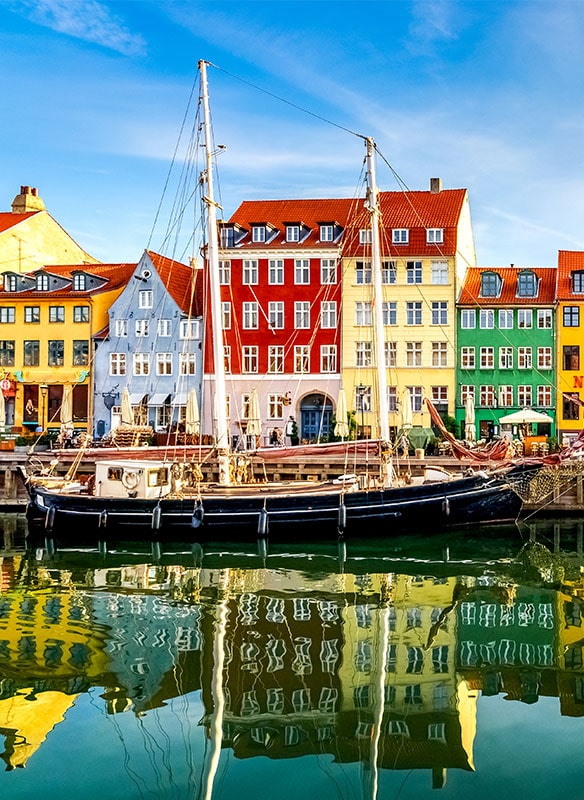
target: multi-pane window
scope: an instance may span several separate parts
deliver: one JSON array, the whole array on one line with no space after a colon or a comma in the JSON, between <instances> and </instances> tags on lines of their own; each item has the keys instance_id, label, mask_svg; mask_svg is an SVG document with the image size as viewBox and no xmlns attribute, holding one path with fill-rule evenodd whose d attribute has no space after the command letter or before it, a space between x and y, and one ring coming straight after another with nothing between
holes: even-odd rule
<instances>
[{"instance_id":1,"label":"multi-pane window","mask_svg":"<svg viewBox=\"0 0 584 800\"><path fill-rule=\"evenodd\" d=\"M533 326L533 313L532 309L518 309L517 314L518 328L523 329L531 329Z\"/></svg>"},{"instance_id":2,"label":"multi-pane window","mask_svg":"<svg viewBox=\"0 0 584 800\"><path fill-rule=\"evenodd\" d=\"M461 309L461 329L476 329L476 309Z\"/></svg>"},{"instance_id":3,"label":"multi-pane window","mask_svg":"<svg viewBox=\"0 0 584 800\"><path fill-rule=\"evenodd\" d=\"M49 323L63 323L65 320L65 306L49 306Z\"/></svg>"},{"instance_id":4,"label":"multi-pane window","mask_svg":"<svg viewBox=\"0 0 584 800\"><path fill-rule=\"evenodd\" d=\"M372 229L360 229L359 234L359 244L372 244Z\"/></svg>"},{"instance_id":5,"label":"multi-pane window","mask_svg":"<svg viewBox=\"0 0 584 800\"><path fill-rule=\"evenodd\" d=\"M563 306L563 327L579 327L579 316L580 306Z\"/></svg>"},{"instance_id":6,"label":"multi-pane window","mask_svg":"<svg viewBox=\"0 0 584 800\"><path fill-rule=\"evenodd\" d=\"M372 267L370 261L356 261L356 284L360 285L365 284L371 284L372 280Z\"/></svg>"},{"instance_id":7,"label":"multi-pane window","mask_svg":"<svg viewBox=\"0 0 584 800\"><path fill-rule=\"evenodd\" d=\"M269 327L274 330L284 328L284 302L280 301L275 302L270 302L268 305L268 319Z\"/></svg>"},{"instance_id":8,"label":"multi-pane window","mask_svg":"<svg viewBox=\"0 0 584 800\"><path fill-rule=\"evenodd\" d=\"M231 281L231 260L220 260L218 269L219 275L219 285L230 285Z\"/></svg>"},{"instance_id":9,"label":"multi-pane window","mask_svg":"<svg viewBox=\"0 0 584 800\"><path fill-rule=\"evenodd\" d=\"M397 343L393 341L384 342L384 346L385 364L386 368L395 368L397 365Z\"/></svg>"},{"instance_id":10,"label":"multi-pane window","mask_svg":"<svg viewBox=\"0 0 584 800\"><path fill-rule=\"evenodd\" d=\"M422 342L406 342L406 367L422 367Z\"/></svg>"},{"instance_id":11,"label":"multi-pane window","mask_svg":"<svg viewBox=\"0 0 584 800\"><path fill-rule=\"evenodd\" d=\"M310 329L310 303L306 301L297 301L295 304L295 329Z\"/></svg>"},{"instance_id":12,"label":"multi-pane window","mask_svg":"<svg viewBox=\"0 0 584 800\"><path fill-rule=\"evenodd\" d=\"M579 420L579 409L580 405L578 392L572 393L563 393L562 398L562 418L565 420Z\"/></svg>"},{"instance_id":13,"label":"multi-pane window","mask_svg":"<svg viewBox=\"0 0 584 800\"><path fill-rule=\"evenodd\" d=\"M310 370L310 350L308 345L295 345L294 350L294 373L308 373Z\"/></svg>"},{"instance_id":14,"label":"multi-pane window","mask_svg":"<svg viewBox=\"0 0 584 800\"><path fill-rule=\"evenodd\" d=\"M50 287L49 284L49 276L46 274L39 274L36 278L36 287L37 291L48 291Z\"/></svg>"},{"instance_id":15,"label":"multi-pane window","mask_svg":"<svg viewBox=\"0 0 584 800\"><path fill-rule=\"evenodd\" d=\"M90 318L88 306L74 306L73 313L73 323L88 323Z\"/></svg>"},{"instance_id":16,"label":"multi-pane window","mask_svg":"<svg viewBox=\"0 0 584 800\"><path fill-rule=\"evenodd\" d=\"M563 369L568 371L579 370L579 353L580 349L578 345L563 345Z\"/></svg>"},{"instance_id":17,"label":"multi-pane window","mask_svg":"<svg viewBox=\"0 0 584 800\"><path fill-rule=\"evenodd\" d=\"M386 302L385 300L382 304L382 310L383 326L388 325L393 326L397 325L397 303L394 301Z\"/></svg>"},{"instance_id":18,"label":"multi-pane window","mask_svg":"<svg viewBox=\"0 0 584 800\"><path fill-rule=\"evenodd\" d=\"M334 225L330 224L320 224L320 242L330 242L334 241Z\"/></svg>"},{"instance_id":19,"label":"multi-pane window","mask_svg":"<svg viewBox=\"0 0 584 800\"><path fill-rule=\"evenodd\" d=\"M330 284L337 284L337 264L336 259L325 258L320 261L321 268L320 272L321 278L321 284L325 285Z\"/></svg>"},{"instance_id":20,"label":"multi-pane window","mask_svg":"<svg viewBox=\"0 0 584 800\"><path fill-rule=\"evenodd\" d=\"M4 274L4 287L5 291L10 292L14 292L18 290L18 276L13 274Z\"/></svg>"},{"instance_id":21,"label":"multi-pane window","mask_svg":"<svg viewBox=\"0 0 584 800\"><path fill-rule=\"evenodd\" d=\"M479 388L479 405L486 407L493 407L495 404L495 387L492 385L481 385Z\"/></svg>"},{"instance_id":22,"label":"multi-pane window","mask_svg":"<svg viewBox=\"0 0 584 800\"><path fill-rule=\"evenodd\" d=\"M145 376L149 374L150 370L150 362L148 353L139 352L133 354L133 372L134 376Z\"/></svg>"},{"instance_id":23,"label":"multi-pane window","mask_svg":"<svg viewBox=\"0 0 584 800\"><path fill-rule=\"evenodd\" d=\"M78 273L73 276L73 287L74 291L85 291L87 286L87 275L80 273Z\"/></svg>"},{"instance_id":24,"label":"multi-pane window","mask_svg":"<svg viewBox=\"0 0 584 800\"><path fill-rule=\"evenodd\" d=\"M337 325L337 305L336 301L321 301L321 328L334 329Z\"/></svg>"},{"instance_id":25,"label":"multi-pane window","mask_svg":"<svg viewBox=\"0 0 584 800\"><path fill-rule=\"evenodd\" d=\"M368 341L358 341L355 343L356 363L355 361L357 367L368 367L372 365L372 342Z\"/></svg>"},{"instance_id":26,"label":"multi-pane window","mask_svg":"<svg viewBox=\"0 0 584 800\"><path fill-rule=\"evenodd\" d=\"M431 283L437 285L444 285L448 284L448 266L447 262L439 261L433 261L431 264Z\"/></svg>"},{"instance_id":27,"label":"multi-pane window","mask_svg":"<svg viewBox=\"0 0 584 800\"><path fill-rule=\"evenodd\" d=\"M242 263L242 283L245 285L258 285L258 260L244 259Z\"/></svg>"},{"instance_id":28,"label":"multi-pane window","mask_svg":"<svg viewBox=\"0 0 584 800\"><path fill-rule=\"evenodd\" d=\"M474 402L475 398L475 385L461 385L461 403L464 405L466 402L468 397L471 397Z\"/></svg>"},{"instance_id":29,"label":"multi-pane window","mask_svg":"<svg viewBox=\"0 0 584 800\"><path fill-rule=\"evenodd\" d=\"M89 363L89 341L85 340L73 340L73 366L87 366Z\"/></svg>"},{"instance_id":30,"label":"multi-pane window","mask_svg":"<svg viewBox=\"0 0 584 800\"><path fill-rule=\"evenodd\" d=\"M144 337L148 336L149 332L149 320L145 319L140 319L135 321L135 333L136 337Z\"/></svg>"},{"instance_id":31,"label":"multi-pane window","mask_svg":"<svg viewBox=\"0 0 584 800\"><path fill-rule=\"evenodd\" d=\"M138 298L138 305L140 309L148 309L153 307L153 290L140 290Z\"/></svg>"},{"instance_id":32,"label":"multi-pane window","mask_svg":"<svg viewBox=\"0 0 584 800\"><path fill-rule=\"evenodd\" d=\"M116 337L126 337L128 334L128 321L125 319L119 319L115 320L114 327L114 333Z\"/></svg>"},{"instance_id":33,"label":"multi-pane window","mask_svg":"<svg viewBox=\"0 0 584 800\"><path fill-rule=\"evenodd\" d=\"M355 304L355 326L372 326L372 302L358 301Z\"/></svg>"},{"instance_id":34,"label":"multi-pane window","mask_svg":"<svg viewBox=\"0 0 584 800\"><path fill-rule=\"evenodd\" d=\"M448 302L444 301L437 302L433 301L431 307L432 311L432 315L431 317L433 325L447 325L448 321Z\"/></svg>"},{"instance_id":35,"label":"multi-pane window","mask_svg":"<svg viewBox=\"0 0 584 800\"><path fill-rule=\"evenodd\" d=\"M244 346L242 350L242 373L258 373L258 346Z\"/></svg>"},{"instance_id":36,"label":"multi-pane window","mask_svg":"<svg viewBox=\"0 0 584 800\"><path fill-rule=\"evenodd\" d=\"M179 337L183 340L191 340L199 338L199 320L187 319L180 320L179 331Z\"/></svg>"},{"instance_id":37,"label":"multi-pane window","mask_svg":"<svg viewBox=\"0 0 584 800\"><path fill-rule=\"evenodd\" d=\"M371 411L372 405L371 401L372 395L372 391L371 386L361 384L357 387L355 387L355 409L359 412L367 412Z\"/></svg>"},{"instance_id":38,"label":"multi-pane window","mask_svg":"<svg viewBox=\"0 0 584 800\"><path fill-rule=\"evenodd\" d=\"M227 330L231 329L232 321L232 313L231 302L225 301L221 303L222 321L222 329Z\"/></svg>"},{"instance_id":39,"label":"multi-pane window","mask_svg":"<svg viewBox=\"0 0 584 800\"><path fill-rule=\"evenodd\" d=\"M513 385L499 385L498 390L498 403L499 407L505 408L513 406Z\"/></svg>"},{"instance_id":40,"label":"multi-pane window","mask_svg":"<svg viewBox=\"0 0 584 800\"><path fill-rule=\"evenodd\" d=\"M270 259L268 263L268 283L272 285L280 285L284 284L284 259Z\"/></svg>"},{"instance_id":41,"label":"multi-pane window","mask_svg":"<svg viewBox=\"0 0 584 800\"><path fill-rule=\"evenodd\" d=\"M467 346L461 348L461 369L475 369L476 364L475 355L475 347Z\"/></svg>"},{"instance_id":42,"label":"multi-pane window","mask_svg":"<svg viewBox=\"0 0 584 800\"><path fill-rule=\"evenodd\" d=\"M499 329L513 329L513 310L509 309L499 309L498 314L498 325Z\"/></svg>"},{"instance_id":43,"label":"multi-pane window","mask_svg":"<svg viewBox=\"0 0 584 800\"><path fill-rule=\"evenodd\" d=\"M179 373L181 376L190 375L195 375L196 371L196 360L195 353L179 353Z\"/></svg>"},{"instance_id":44,"label":"multi-pane window","mask_svg":"<svg viewBox=\"0 0 584 800\"><path fill-rule=\"evenodd\" d=\"M40 323L40 306L25 306L24 311L24 319L25 323Z\"/></svg>"},{"instance_id":45,"label":"multi-pane window","mask_svg":"<svg viewBox=\"0 0 584 800\"><path fill-rule=\"evenodd\" d=\"M0 309L0 323L15 323L15 306L2 306Z\"/></svg>"},{"instance_id":46,"label":"multi-pane window","mask_svg":"<svg viewBox=\"0 0 584 800\"><path fill-rule=\"evenodd\" d=\"M534 272L526 270L519 273L517 283L517 292L519 297L535 297L537 293L537 279Z\"/></svg>"},{"instance_id":47,"label":"multi-pane window","mask_svg":"<svg viewBox=\"0 0 584 800\"><path fill-rule=\"evenodd\" d=\"M480 293L482 297L499 297L501 285L502 284L500 276L493 272L485 272L481 274L481 288Z\"/></svg>"},{"instance_id":48,"label":"multi-pane window","mask_svg":"<svg viewBox=\"0 0 584 800\"><path fill-rule=\"evenodd\" d=\"M226 374L230 374L232 370L231 369L231 345L224 345L224 370Z\"/></svg>"},{"instance_id":49,"label":"multi-pane window","mask_svg":"<svg viewBox=\"0 0 584 800\"><path fill-rule=\"evenodd\" d=\"M417 301L413 302L406 302L406 325L422 325L422 301Z\"/></svg>"},{"instance_id":50,"label":"multi-pane window","mask_svg":"<svg viewBox=\"0 0 584 800\"><path fill-rule=\"evenodd\" d=\"M398 394L396 386L388 386L387 389L388 411L393 413L397 412L398 408Z\"/></svg>"},{"instance_id":51,"label":"multi-pane window","mask_svg":"<svg viewBox=\"0 0 584 800\"><path fill-rule=\"evenodd\" d=\"M64 366L64 340L49 340L48 345L48 366Z\"/></svg>"},{"instance_id":52,"label":"multi-pane window","mask_svg":"<svg viewBox=\"0 0 584 800\"><path fill-rule=\"evenodd\" d=\"M254 301L243 303L243 329L258 329L258 303Z\"/></svg>"},{"instance_id":53,"label":"multi-pane window","mask_svg":"<svg viewBox=\"0 0 584 800\"><path fill-rule=\"evenodd\" d=\"M530 407L532 404L532 385L519 385L517 389L518 397L518 404L522 407Z\"/></svg>"},{"instance_id":54,"label":"multi-pane window","mask_svg":"<svg viewBox=\"0 0 584 800\"><path fill-rule=\"evenodd\" d=\"M37 340L24 340L24 366L39 366L40 362L40 342Z\"/></svg>"},{"instance_id":55,"label":"multi-pane window","mask_svg":"<svg viewBox=\"0 0 584 800\"><path fill-rule=\"evenodd\" d=\"M448 402L448 386L431 386L431 394L433 403L438 406L447 406Z\"/></svg>"},{"instance_id":56,"label":"multi-pane window","mask_svg":"<svg viewBox=\"0 0 584 800\"><path fill-rule=\"evenodd\" d=\"M494 309L481 309L479 316L479 327L482 329L494 329Z\"/></svg>"},{"instance_id":57,"label":"multi-pane window","mask_svg":"<svg viewBox=\"0 0 584 800\"><path fill-rule=\"evenodd\" d=\"M298 285L310 284L310 263L309 259L295 259L294 283Z\"/></svg>"},{"instance_id":58,"label":"multi-pane window","mask_svg":"<svg viewBox=\"0 0 584 800\"><path fill-rule=\"evenodd\" d=\"M551 329L553 320L552 313L552 309L538 309L536 313L537 313L537 329Z\"/></svg>"},{"instance_id":59,"label":"multi-pane window","mask_svg":"<svg viewBox=\"0 0 584 800\"><path fill-rule=\"evenodd\" d=\"M231 247L235 247L235 231L233 225L228 227L221 227L220 234L221 246L225 248Z\"/></svg>"},{"instance_id":60,"label":"multi-pane window","mask_svg":"<svg viewBox=\"0 0 584 800\"><path fill-rule=\"evenodd\" d=\"M422 261L407 261L406 264L406 284L422 284Z\"/></svg>"},{"instance_id":61,"label":"multi-pane window","mask_svg":"<svg viewBox=\"0 0 584 800\"><path fill-rule=\"evenodd\" d=\"M396 261L383 261L381 266L383 271L381 272L382 278L382 284L387 285L392 285L396 283L397 279Z\"/></svg>"},{"instance_id":62,"label":"multi-pane window","mask_svg":"<svg viewBox=\"0 0 584 800\"><path fill-rule=\"evenodd\" d=\"M518 347L518 369L532 369L532 347Z\"/></svg>"},{"instance_id":63,"label":"multi-pane window","mask_svg":"<svg viewBox=\"0 0 584 800\"><path fill-rule=\"evenodd\" d=\"M286 242L300 242L300 226L296 224L291 225L286 225Z\"/></svg>"},{"instance_id":64,"label":"multi-pane window","mask_svg":"<svg viewBox=\"0 0 584 800\"><path fill-rule=\"evenodd\" d=\"M541 407L552 407L552 387L548 385L537 385L537 405Z\"/></svg>"},{"instance_id":65,"label":"multi-pane window","mask_svg":"<svg viewBox=\"0 0 584 800\"><path fill-rule=\"evenodd\" d=\"M447 342L432 342L432 349L431 354L433 367L445 367L448 365L447 350Z\"/></svg>"},{"instance_id":66,"label":"multi-pane window","mask_svg":"<svg viewBox=\"0 0 584 800\"><path fill-rule=\"evenodd\" d=\"M112 376L121 376L126 375L126 353L119 353L111 352L109 359L109 374Z\"/></svg>"},{"instance_id":67,"label":"multi-pane window","mask_svg":"<svg viewBox=\"0 0 584 800\"><path fill-rule=\"evenodd\" d=\"M412 411L416 413L422 411L423 391L423 386L410 386L405 388L407 388L410 394L412 409Z\"/></svg>"},{"instance_id":68,"label":"multi-pane window","mask_svg":"<svg viewBox=\"0 0 584 800\"><path fill-rule=\"evenodd\" d=\"M172 353L168 352L157 352L156 355L156 376L172 375Z\"/></svg>"},{"instance_id":69,"label":"multi-pane window","mask_svg":"<svg viewBox=\"0 0 584 800\"><path fill-rule=\"evenodd\" d=\"M537 347L537 365L538 369L552 369L552 347Z\"/></svg>"},{"instance_id":70,"label":"multi-pane window","mask_svg":"<svg viewBox=\"0 0 584 800\"><path fill-rule=\"evenodd\" d=\"M14 366L15 362L15 341L11 340L0 340L0 366Z\"/></svg>"},{"instance_id":71,"label":"multi-pane window","mask_svg":"<svg viewBox=\"0 0 584 800\"><path fill-rule=\"evenodd\" d=\"M321 373L335 373L337 369L337 349L336 345L321 345Z\"/></svg>"},{"instance_id":72,"label":"multi-pane window","mask_svg":"<svg viewBox=\"0 0 584 800\"><path fill-rule=\"evenodd\" d=\"M439 244L443 243L443 228L429 228L426 232L426 240L428 244Z\"/></svg>"},{"instance_id":73,"label":"multi-pane window","mask_svg":"<svg viewBox=\"0 0 584 800\"><path fill-rule=\"evenodd\" d=\"M513 347L509 347L499 347L499 369L513 369Z\"/></svg>"},{"instance_id":74,"label":"multi-pane window","mask_svg":"<svg viewBox=\"0 0 584 800\"><path fill-rule=\"evenodd\" d=\"M494 347L480 347L480 369L494 369Z\"/></svg>"},{"instance_id":75,"label":"multi-pane window","mask_svg":"<svg viewBox=\"0 0 584 800\"><path fill-rule=\"evenodd\" d=\"M268 419L272 420L277 419L282 419L284 411L282 394L270 393L268 396Z\"/></svg>"},{"instance_id":76,"label":"multi-pane window","mask_svg":"<svg viewBox=\"0 0 584 800\"><path fill-rule=\"evenodd\" d=\"M167 338L171 336L171 326L172 324L170 319L159 319L157 323L157 336L163 338Z\"/></svg>"},{"instance_id":77,"label":"multi-pane window","mask_svg":"<svg viewBox=\"0 0 584 800\"><path fill-rule=\"evenodd\" d=\"M270 345L268 348L268 372L273 373L284 373L284 346L278 345Z\"/></svg>"},{"instance_id":78,"label":"multi-pane window","mask_svg":"<svg viewBox=\"0 0 584 800\"><path fill-rule=\"evenodd\" d=\"M401 228L399 229L392 229L392 244L408 244L409 240L409 230Z\"/></svg>"},{"instance_id":79,"label":"multi-pane window","mask_svg":"<svg viewBox=\"0 0 584 800\"><path fill-rule=\"evenodd\" d=\"M266 241L266 227L263 225L253 225L252 228L252 242L257 243L262 243Z\"/></svg>"}]
</instances>

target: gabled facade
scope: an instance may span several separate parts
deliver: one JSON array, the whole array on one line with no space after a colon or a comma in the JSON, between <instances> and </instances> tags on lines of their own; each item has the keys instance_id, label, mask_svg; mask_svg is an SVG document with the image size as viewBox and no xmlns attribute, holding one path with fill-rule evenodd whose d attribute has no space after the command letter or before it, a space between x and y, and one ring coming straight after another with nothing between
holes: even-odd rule
<instances>
[{"instance_id":1,"label":"gabled facade","mask_svg":"<svg viewBox=\"0 0 584 800\"><path fill-rule=\"evenodd\" d=\"M181 263L146 250L142 257L129 276L124 289L109 309L109 324L96 338L94 377L94 436L101 437L119 424L121 394L125 387L129 388L137 425L151 425L156 432L168 432L172 424L183 423L188 394L194 388L201 403L202 363L201 273Z\"/></svg>"},{"instance_id":2,"label":"gabled facade","mask_svg":"<svg viewBox=\"0 0 584 800\"><path fill-rule=\"evenodd\" d=\"M498 433L500 418L527 406L552 415L556 404L555 381L555 305L556 269L547 267L523 268L512 266L506 267L476 267L468 270L457 305L458 328L457 335L457 377L456 418L462 427L461 434L464 439L465 402L468 394L474 398L476 438L487 439ZM550 435L555 431L542 429L540 433Z\"/></svg>"},{"instance_id":3,"label":"gabled facade","mask_svg":"<svg viewBox=\"0 0 584 800\"><path fill-rule=\"evenodd\" d=\"M557 283L557 348L558 382L557 413L558 435L560 442L568 440L576 435L581 430L584 417L582 410L584 399L584 366L581 359L584 355L584 323L582 319L584 294L584 251L559 251L558 256Z\"/></svg>"},{"instance_id":4,"label":"gabled facade","mask_svg":"<svg viewBox=\"0 0 584 800\"><path fill-rule=\"evenodd\" d=\"M79 246L48 212L36 188L22 185L20 193L14 199L11 212L0 212L0 261L3 270L24 273L40 268L47 264L93 264L99 262Z\"/></svg>"},{"instance_id":5,"label":"gabled facade","mask_svg":"<svg viewBox=\"0 0 584 800\"><path fill-rule=\"evenodd\" d=\"M9 270L3 273L0 291L0 367L5 400L7 425L34 431L38 428L59 430L60 424L60 410L65 386L72 386L73 422L85 429L91 412L90 376L92 367L90 342L93 334L107 323L107 308L121 291L135 265L120 264L55 265L24 274Z\"/></svg>"}]
</instances>

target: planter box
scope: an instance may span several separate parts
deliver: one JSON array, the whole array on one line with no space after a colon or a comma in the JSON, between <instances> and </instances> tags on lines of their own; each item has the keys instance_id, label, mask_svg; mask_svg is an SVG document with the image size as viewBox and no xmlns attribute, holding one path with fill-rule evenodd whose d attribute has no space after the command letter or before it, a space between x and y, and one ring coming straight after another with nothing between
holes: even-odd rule
<instances>
[{"instance_id":1,"label":"planter box","mask_svg":"<svg viewBox=\"0 0 584 800\"><path fill-rule=\"evenodd\" d=\"M0 451L14 451L15 447L15 444L14 439L9 439L4 441L0 441Z\"/></svg>"}]
</instances>

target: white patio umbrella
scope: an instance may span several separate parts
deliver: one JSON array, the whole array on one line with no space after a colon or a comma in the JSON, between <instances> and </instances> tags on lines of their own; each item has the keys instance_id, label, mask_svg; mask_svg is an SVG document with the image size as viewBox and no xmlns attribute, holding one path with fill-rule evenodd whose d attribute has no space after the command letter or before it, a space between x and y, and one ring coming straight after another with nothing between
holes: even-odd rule
<instances>
[{"instance_id":1,"label":"white patio umbrella","mask_svg":"<svg viewBox=\"0 0 584 800\"><path fill-rule=\"evenodd\" d=\"M73 427L73 410L72 391L72 387L69 383L64 386L60 411L60 420L62 427Z\"/></svg>"},{"instance_id":2,"label":"white patio umbrella","mask_svg":"<svg viewBox=\"0 0 584 800\"><path fill-rule=\"evenodd\" d=\"M473 394L469 393L466 395L465 406L465 439L472 442L476 440L475 406Z\"/></svg>"},{"instance_id":3,"label":"white patio umbrella","mask_svg":"<svg viewBox=\"0 0 584 800\"><path fill-rule=\"evenodd\" d=\"M259 436L261 433L261 421L259 403L257 393L254 389L250 395L249 399L248 414L248 418L246 432L248 435L255 436Z\"/></svg>"},{"instance_id":4,"label":"white patio umbrella","mask_svg":"<svg viewBox=\"0 0 584 800\"><path fill-rule=\"evenodd\" d=\"M499 422L505 424L519 424L542 423L552 423L554 418L544 413L538 412L530 408L524 408L520 411L514 412L504 416L500 417Z\"/></svg>"},{"instance_id":5,"label":"white patio umbrella","mask_svg":"<svg viewBox=\"0 0 584 800\"><path fill-rule=\"evenodd\" d=\"M401 413L402 419L402 426L403 430L408 430L412 427L413 415L411 394L409 389L404 390Z\"/></svg>"},{"instance_id":6,"label":"white patio umbrella","mask_svg":"<svg viewBox=\"0 0 584 800\"><path fill-rule=\"evenodd\" d=\"M191 389L188 396L185 414L185 430L187 434L198 434L200 430L200 420L199 407L197 397L196 389Z\"/></svg>"},{"instance_id":7,"label":"white patio umbrella","mask_svg":"<svg viewBox=\"0 0 584 800\"><path fill-rule=\"evenodd\" d=\"M130 398L129 387L125 387L122 393L121 402L121 424L134 425L134 413Z\"/></svg>"},{"instance_id":8,"label":"white patio umbrella","mask_svg":"<svg viewBox=\"0 0 584 800\"><path fill-rule=\"evenodd\" d=\"M347 406L346 395L343 387L341 387L337 398L336 421L334 429L334 435L339 436L343 439L347 438L349 434L349 426L347 420Z\"/></svg>"}]
</instances>

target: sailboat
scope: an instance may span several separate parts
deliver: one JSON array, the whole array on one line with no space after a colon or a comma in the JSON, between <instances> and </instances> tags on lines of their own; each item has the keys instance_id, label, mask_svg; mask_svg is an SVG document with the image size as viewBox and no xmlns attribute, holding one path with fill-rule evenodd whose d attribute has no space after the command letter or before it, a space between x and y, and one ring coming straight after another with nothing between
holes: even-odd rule
<instances>
[{"instance_id":1,"label":"sailboat","mask_svg":"<svg viewBox=\"0 0 584 800\"><path fill-rule=\"evenodd\" d=\"M216 412L214 438L219 478L217 484L203 484L201 471L196 463L181 463L170 458L106 459L96 461L94 486L30 477L27 482L30 498L28 516L30 525L48 532L91 531L102 540L122 532L144 536L201 539L225 536L234 539L271 536L290 537L340 534L350 536L377 534L388 536L397 531L432 532L456 526L515 520L523 503L514 487L515 481L526 481L526 471L538 469L536 465L525 467L508 465L495 472L480 471L438 482L399 481L391 459L386 369L381 343L375 358L379 405L379 475L373 483L354 474L323 482L245 483L245 470L239 470L241 456L231 451L227 414ZM206 62L199 62L206 167L201 179L207 218L205 252L209 273L211 306L215 409L226 409L226 381L221 307L217 205L214 198L212 149ZM382 294L380 215L375 174L375 144L373 138L366 138L367 191L364 203L372 234L372 263L374 291L379 298ZM382 303L375 303L376 342L384 343Z\"/></svg>"}]
</instances>

